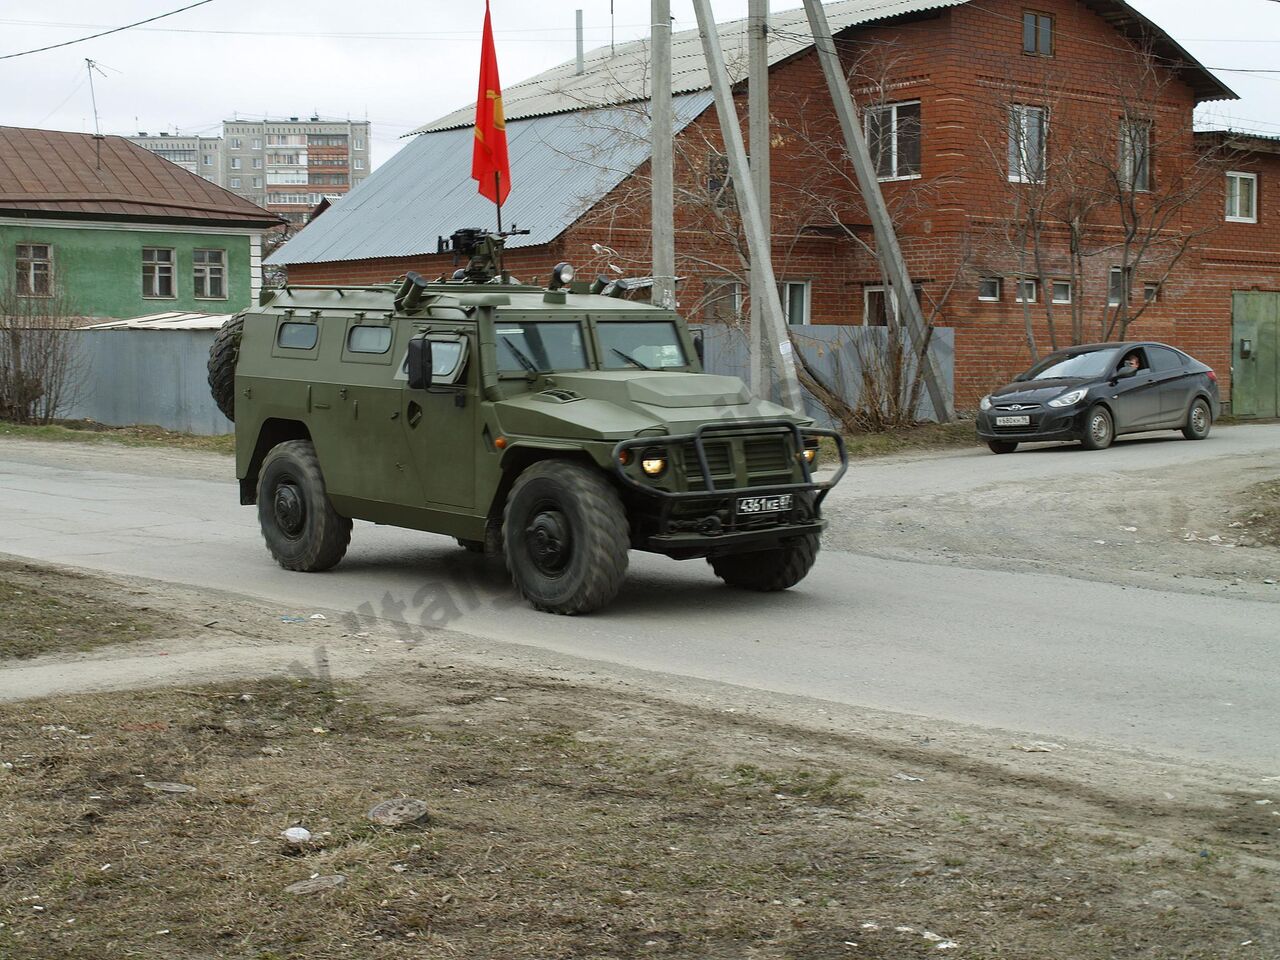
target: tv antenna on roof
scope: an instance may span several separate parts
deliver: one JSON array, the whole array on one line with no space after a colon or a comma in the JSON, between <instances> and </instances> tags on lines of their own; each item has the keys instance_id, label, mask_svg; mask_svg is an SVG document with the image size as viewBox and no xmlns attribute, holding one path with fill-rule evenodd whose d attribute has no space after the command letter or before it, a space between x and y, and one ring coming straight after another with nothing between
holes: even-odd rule
<instances>
[{"instance_id":1,"label":"tv antenna on roof","mask_svg":"<svg viewBox=\"0 0 1280 960\"><path fill-rule=\"evenodd\" d=\"M88 76L95 123L95 155L96 169L101 170L101 145L103 138L100 131L100 123L98 110L96 104L96 94L94 89L93 76L95 70L105 78L106 74L93 59L86 58L85 61L88 72Z\"/></svg>"}]
</instances>

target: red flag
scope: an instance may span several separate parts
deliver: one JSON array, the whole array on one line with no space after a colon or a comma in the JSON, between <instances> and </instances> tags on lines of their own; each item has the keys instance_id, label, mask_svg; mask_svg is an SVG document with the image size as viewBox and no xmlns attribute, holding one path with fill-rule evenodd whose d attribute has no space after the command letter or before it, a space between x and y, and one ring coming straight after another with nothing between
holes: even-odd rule
<instances>
[{"instance_id":1,"label":"red flag","mask_svg":"<svg viewBox=\"0 0 1280 960\"><path fill-rule=\"evenodd\" d=\"M482 40L482 51L474 133L472 176L478 183L478 193L501 206L510 192L510 175L501 88L488 4L487 0Z\"/></svg>"}]
</instances>

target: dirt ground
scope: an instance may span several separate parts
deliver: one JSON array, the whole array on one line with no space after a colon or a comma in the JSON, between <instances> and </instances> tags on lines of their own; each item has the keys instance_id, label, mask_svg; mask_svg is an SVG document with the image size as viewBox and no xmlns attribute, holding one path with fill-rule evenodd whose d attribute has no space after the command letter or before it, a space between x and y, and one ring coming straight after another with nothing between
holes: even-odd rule
<instances>
[{"instance_id":1,"label":"dirt ground","mask_svg":"<svg viewBox=\"0 0 1280 960\"><path fill-rule=\"evenodd\" d=\"M29 659L0 661L0 781L0 958L59 958L591 958L595 957L842 958L1260 958L1280 957L1280 782L1053 743L977 741L947 734L905 735L900 726L847 723L821 729L766 709L701 708L583 675L503 668L445 655L446 648L303 618L192 590L23 567L5 569L5 634L24 628ZM74 609L159 630L150 638L84 651L55 632ZM15 684L52 666L69 689L93 690L95 681L139 688L15 700ZM366 815L374 803L399 796L424 800L429 818L400 828L378 827ZM244 674L233 681L189 666L182 656L215 646ZM315 651L268 676L252 676L279 646ZM298 881L340 877L340 884L308 893L288 892ZM309 829L312 840L295 847L279 835L294 825ZM120 678L119 665L150 665L155 677ZM349 676L341 667L353 654L365 665Z\"/></svg>"},{"instance_id":2,"label":"dirt ground","mask_svg":"<svg viewBox=\"0 0 1280 960\"><path fill-rule=\"evenodd\" d=\"M1232 459L1229 463L1191 462L1168 468L1119 471L1026 481L1009 480L993 465L991 483L958 493L859 500L857 510L827 511L831 527L823 546L898 559L926 559L999 570L1056 572L1079 578L1189 592L1235 595L1280 601L1280 451ZM1065 445L1045 448L1033 455L1065 457L1089 455ZM1127 444L1164 441L1128 440Z\"/></svg>"}]
</instances>

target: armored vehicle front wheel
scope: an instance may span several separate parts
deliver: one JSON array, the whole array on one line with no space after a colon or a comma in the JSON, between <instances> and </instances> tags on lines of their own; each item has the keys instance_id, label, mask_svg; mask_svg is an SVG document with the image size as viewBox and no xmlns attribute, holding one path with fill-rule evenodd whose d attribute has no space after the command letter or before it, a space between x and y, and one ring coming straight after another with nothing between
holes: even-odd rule
<instances>
[{"instance_id":1,"label":"armored vehicle front wheel","mask_svg":"<svg viewBox=\"0 0 1280 960\"><path fill-rule=\"evenodd\" d=\"M337 564L344 556L350 540L352 521L336 513L328 497L320 467L312 442L304 440L294 440L279 444L267 454L259 474L257 496L260 525L268 550L284 569L309 572L326 570Z\"/></svg>"},{"instance_id":2,"label":"armored vehicle front wheel","mask_svg":"<svg viewBox=\"0 0 1280 960\"><path fill-rule=\"evenodd\" d=\"M759 551L707 558L715 574L728 585L760 592L773 592L788 589L803 580L813 565L820 547L819 534L809 534L775 548Z\"/></svg>"},{"instance_id":3,"label":"armored vehicle front wheel","mask_svg":"<svg viewBox=\"0 0 1280 960\"><path fill-rule=\"evenodd\" d=\"M590 612L604 606L615 597L625 576L628 561L629 531L625 510L617 491L597 470L564 460L548 460L530 466L516 480L505 508L503 535L509 570L517 590L538 610L567 615Z\"/></svg>"}]
</instances>

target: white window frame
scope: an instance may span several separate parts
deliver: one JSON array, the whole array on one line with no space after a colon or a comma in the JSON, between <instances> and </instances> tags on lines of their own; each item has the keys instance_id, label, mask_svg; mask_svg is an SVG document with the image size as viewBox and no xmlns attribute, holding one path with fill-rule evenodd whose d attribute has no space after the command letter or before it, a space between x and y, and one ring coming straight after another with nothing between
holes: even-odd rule
<instances>
[{"instance_id":1,"label":"white window frame","mask_svg":"<svg viewBox=\"0 0 1280 960\"><path fill-rule=\"evenodd\" d=\"M1056 305L1067 305L1072 303L1073 296L1072 283L1070 280L1050 280L1051 302ZM1060 285L1066 287L1066 293L1065 298L1059 298L1058 293L1058 288Z\"/></svg>"},{"instance_id":2,"label":"white window frame","mask_svg":"<svg viewBox=\"0 0 1280 960\"><path fill-rule=\"evenodd\" d=\"M1162 284L1158 281L1145 281L1143 284L1143 302L1148 304L1159 302L1162 291Z\"/></svg>"},{"instance_id":3,"label":"white window frame","mask_svg":"<svg viewBox=\"0 0 1280 960\"><path fill-rule=\"evenodd\" d=\"M1002 298L1002 288L1003 290L1002 278L995 276L979 278L977 299L981 302L1000 302ZM995 296L984 296L982 293L982 285L985 283L995 283Z\"/></svg>"},{"instance_id":4,"label":"white window frame","mask_svg":"<svg viewBox=\"0 0 1280 960\"><path fill-rule=\"evenodd\" d=\"M707 316L708 309L711 305L729 301L730 311L733 319L742 317L743 297L742 283L731 278L721 277L712 277L704 280L704 295L702 309L704 316L704 322L717 322L720 318L716 316ZM705 288L710 285L716 290L721 291L720 295L713 299ZM712 314L723 314L722 308L717 307ZM724 295L725 290L729 292L729 296Z\"/></svg>"},{"instance_id":5,"label":"white window frame","mask_svg":"<svg viewBox=\"0 0 1280 960\"><path fill-rule=\"evenodd\" d=\"M176 252L174 248L144 247L142 251L142 298L147 299L171 300L177 299ZM166 294L156 292L159 286L158 282L162 276L168 276L170 292ZM147 259L148 252L157 253L168 253L168 259ZM152 266L149 286L147 266Z\"/></svg>"},{"instance_id":6,"label":"white window frame","mask_svg":"<svg viewBox=\"0 0 1280 960\"><path fill-rule=\"evenodd\" d=\"M241 138L232 138L230 141L230 148L235 150L241 149Z\"/></svg>"},{"instance_id":7,"label":"white window frame","mask_svg":"<svg viewBox=\"0 0 1280 960\"><path fill-rule=\"evenodd\" d=\"M1153 130L1153 122L1143 119L1123 118L1120 125L1119 142L1118 173L1121 186L1136 193L1150 192L1153 176L1153 162L1151 142ZM1145 135L1140 167L1139 165L1134 131L1140 131ZM1137 182L1137 174L1140 170L1145 176L1141 187Z\"/></svg>"},{"instance_id":8,"label":"white window frame","mask_svg":"<svg viewBox=\"0 0 1280 960\"><path fill-rule=\"evenodd\" d=\"M363 158L357 157L353 159L353 169L358 170L364 170L364 162Z\"/></svg>"},{"instance_id":9,"label":"white window frame","mask_svg":"<svg viewBox=\"0 0 1280 960\"><path fill-rule=\"evenodd\" d=\"M801 325L810 323L811 311L811 280L781 280L779 284L780 301L783 310L784 320L787 325ZM801 319L791 318L789 311L791 299L791 290L796 287L802 288L803 308Z\"/></svg>"},{"instance_id":10,"label":"white window frame","mask_svg":"<svg viewBox=\"0 0 1280 960\"><path fill-rule=\"evenodd\" d=\"M237 177L232 177L229 181L229 185L231 189L241 189L241 178Z\"/></svg>"},{"instance_id":11,"label":"white window frame","mask_svg":"<svg viewBox=\"0 0 1280 960\"><path fill-rule=\"evenodd\" d=\"M354 150L364 150L365 146L363 138L354 138Z\"/></svg>"},{"instance_id":12,"label":"white window frame","mask_svg":"<svg viewBox=\"0 0 1280 960\"><path fill-rule=\"evenodd\" d=\"M870 106L864 112L864 137L870 145L870 126L873 113L889 111L890 120L891 163L894 171L899 169L898 151L899 147L899 129L898 108L922 104L919 99ZM900 174L896 173L892 175L882 176L877 173L877 181L882 182L892 182L922 179L922 172L910 174ZM924 155L922 109L917 132L920 148L920 157L919 162L922 169ZM873 164L876 159L872 157Z\"/></svg>"},{"instance_id":13,"label":"white window frame","mask_svg":"<svg viewBox=\"0 0 1280 960\"><path fill-rule=\"evenodd\" d=\"M1120 306L1124 300L1132 304L1132 268L1126 268L1119 266L1111 266L1108 273L1108 295L1107 304L1111 307ZM1121 277L1120 294L1113 292L1114 285L1113 279L1118 273Z\"/></svg>"},{"instance_id":14,"label":"white window frame","mask_svg":"<svg viewBox=\"0 0 1280 960\"><path fill-rule=\"evenodd\" d=\"M242 169L242 159L238 157L232 157L230 164L230 169L234 170L238 170Z\"/></svg>"},{"instance_id":15,"label":"white window frame","mask_svg":"<svg viewBox=\"0 0 1280 960\"><path fill-rule=\"evenodd\" d=\"M1258 220L1258 174L1240 171L1227 171L1225 176L1228 184L1226 195L1227 209L1225 220L1228 222L1257 224ZM1231 194L1229 187L1230 181L1234 179L1240 182L1250 182L1252 216L1240 216L1238 212L1240 207L1239 200L1240 194L1238 186L1236 193L1236 213L1232 213L1230 208Z\"/></svg>"},{"instance_id":16,"label":"white window frame","mask_svg":"<svg viewBox=\"0 0 1280 960\"><path fill-rule=\"evenodd\" d=\"M1039 284L1037 278L1018 278L1015 284L1015 296L1014 301L1017 303L1039 303ZM1029 284L1031 294L1030 298L1024 298L1023 293Z\"/></svg>"},{"instance_id":17,"label":"white window frame","mask_svg":"<svg viewBox=\"0 0 1280 960\"><path fill-rule=\"evenodd\" d=\"M228 300L227 265L227 253L225 249L217 248L195 248L193 252L193 293L194 299L209 300ZM197 254L218 254L217 261L211 261L207 257L203 263L197 259ZM209 293L210 285L215 280L221 289L221 294ZM199 292L201 278L204 282L205 290L203 294Z\"/></svg>"},{"instance_id":18,"label":"white window frame","mask_svg":"<svg viewBox=\"0 0 1280 960\"><path fill-rule=\"evenodd\" d=\"M1045 179L1047 164L1048 130L1048 111L1046 107L1032 104L1012 104L1010 108L1007 135L1007 159L1009 163L1008 178L1010 182L1025 183L1042 183ZM1028 118L1032 111L1040 115L1039 166L1038 176L1028 176L1026 150ZM1017 169L1014 168L1013 162L1015 128L1018 138L1016 142L1017 158Z\"/></svg>"},{"instance_id":19,"label":"white window frame","mask_svg":"<svg viewBox=\"0 0 1280 960\"><path fill-rule=\"evenodd\" d=\"M19 297L35 299L48 299L54 297L54 247L52 243L36 241L15 244L15 269L17 285L15 291ZM44 279L46 288L44 292L37 292L36 276L38 272L36 268L37 264L44 264ZM37 247L44 248L44 256L36 256L32 250ZM24 286L25 279L25 293L20 288ZM28 253L23 255L24 247Z\"/></svg>"}]
</instances>

